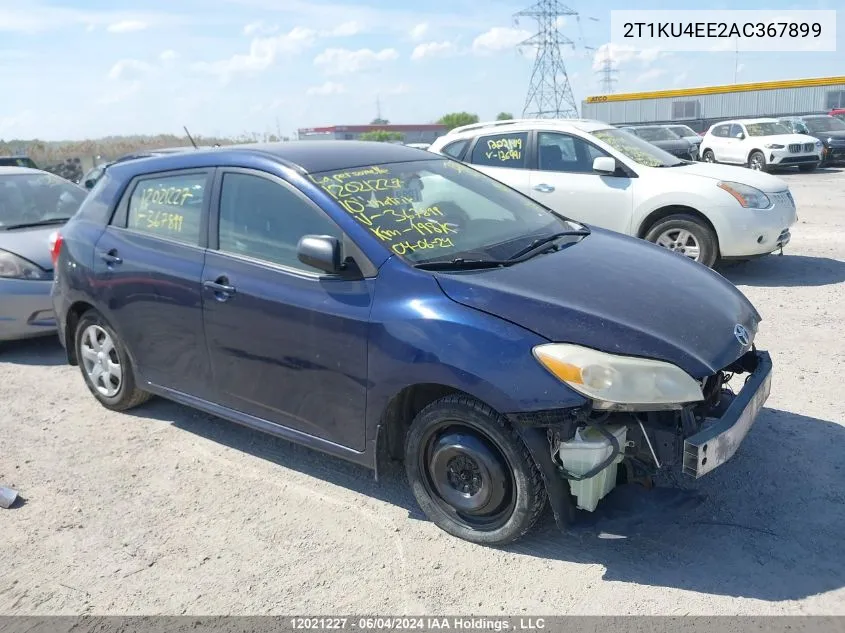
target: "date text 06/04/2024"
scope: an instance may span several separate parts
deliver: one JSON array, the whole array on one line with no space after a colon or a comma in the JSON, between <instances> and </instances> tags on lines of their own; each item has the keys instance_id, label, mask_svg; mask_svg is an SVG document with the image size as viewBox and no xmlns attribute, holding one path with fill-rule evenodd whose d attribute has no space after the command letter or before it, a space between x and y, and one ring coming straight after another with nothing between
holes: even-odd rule
<instances>
[{"instance_id":1,"label":"date text 06/04/2024","mask_svg":"<svg viewBox=\"0 0 845 633\"><path fill-rule=\"evenodd\" d=\"M314 631L337 630L393 630L397 631L410 630L428 631L433 630L483 631L533 630L537 631L545 629L545 619L524 617L514 618L452 617L360 617L356 618L336 617L295 617L290 620L291 630L310 630Z\"/></svg>"}]
</instances>

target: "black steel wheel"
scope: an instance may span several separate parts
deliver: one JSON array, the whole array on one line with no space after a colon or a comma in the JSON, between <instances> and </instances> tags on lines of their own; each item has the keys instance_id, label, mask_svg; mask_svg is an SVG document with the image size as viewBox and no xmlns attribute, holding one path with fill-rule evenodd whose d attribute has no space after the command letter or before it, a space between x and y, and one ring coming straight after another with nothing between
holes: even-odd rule
<instances>
[{"instance_id":1,"label":"black steel wheel","mask_svg":"<svg viewBox=\"0 0 845 633\"><path fill-rule=\"evenodd\" d=\"M545 505L545 489L538 469L518 434L510 428L504 418L479 402L464 396L448 396L429 405L416 417L406 440L405 458L408 477L416 499L427 516L444 531L469 541L489 545L501 545L517 539L532 527Z\"/></svg>"}]
</instances>

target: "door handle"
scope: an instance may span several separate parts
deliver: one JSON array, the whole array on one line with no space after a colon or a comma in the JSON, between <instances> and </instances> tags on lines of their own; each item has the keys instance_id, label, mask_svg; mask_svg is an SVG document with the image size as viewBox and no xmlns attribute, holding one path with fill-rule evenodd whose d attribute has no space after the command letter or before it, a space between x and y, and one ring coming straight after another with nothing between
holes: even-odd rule
<instances>
[{"instance_id":1,"label":"door handle","mask_svg":"<svg viewBox=\"0 0 845 633\"><path fill-rule=\"evenodd\" d=\"M544 183L540 183L542 184L534 185L533 189L540 192L547 193L553 192L556 189L552 186Z\"/></svg>"},{"instance_id":2,"label":"door handle","mask_svg":"<svg viewBox=\"0 0 845 633\"><path fill-rule=\"evenodd\" d=\"M203 287L213 292L219 301L226 301L236 292L236 288L229 284L229 280L224 276L222 276L213 281L209 280L203 282Z\"/></svg>"},{"instance_id":3,"label":"door handle","mask_svg":"<svg viewBox=\"0 0 845 633\"><path fill-rule=\"evenodd\" d=\"M120 264L123 262L122 258L117 255L117 250L115 249L108 250L110 251L100 253L101 260L105 262L108 266Z\"/></svg>"}]
</instances>

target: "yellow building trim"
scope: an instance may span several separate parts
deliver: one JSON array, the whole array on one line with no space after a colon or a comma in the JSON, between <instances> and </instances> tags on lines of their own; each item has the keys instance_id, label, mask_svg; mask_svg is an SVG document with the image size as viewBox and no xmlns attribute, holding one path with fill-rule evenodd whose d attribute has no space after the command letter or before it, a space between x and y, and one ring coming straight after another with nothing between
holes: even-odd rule
<instances>
[{"instance_id":1,"label":"yellow building trim","mask_svg":"<svg viewBox=\"0 0 845 633\"><path fill-rule=\"evenodd\" d=\"M585 103L597 103L693 96L698 96L729 93L804 87L827 86L840 84L845 85L845 76L802 79L725 85L685 89L680 89L592 96L585 99Z\"/></svg>"}]
</instances>

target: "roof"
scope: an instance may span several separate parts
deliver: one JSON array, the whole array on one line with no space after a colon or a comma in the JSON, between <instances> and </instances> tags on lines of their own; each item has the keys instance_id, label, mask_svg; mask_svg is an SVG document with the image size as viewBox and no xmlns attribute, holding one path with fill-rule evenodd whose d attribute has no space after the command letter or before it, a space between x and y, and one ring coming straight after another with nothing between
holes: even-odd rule
<instances>
[{"instance_id":1,"label":"roof","mask_svg":"<svg viewBox=\"0 0 845 633\"><path fill-rule=\"evenodd\" d=\"M367 125L339 125L323 127L309 128L302 128L298 129L299 134L345 132L362 133L380 130L398 132L427 131L445 131L448 126L441 124L386 124L382 125L372 124Z\"/></svg>"},{"instance_id":2,"label":"roof","mask_svg":"<svg viewBox=\"0 0 845 633\"><path fill-rule=\"evenodd\" d=\"M163 170L200 167L210 167L242 162L247 158L272 158L281 163L308 173L363 167L380 164L424 160L443 160L427 151L398 144L362 141L329 140L319 143L304 141L291 141L272 143L256 143L232 145L194 151L174 153L124 162L110 166L109 171L115 170L122 174L145 173L154 166Z\"/></svg>"},{"instance_id":3,"label":"roof","mask_svg":"<svg viewBox=\"0 0 845 633\"><path fill-rule=\"evenodd\" d=\"M599 103L690 96L696 96L765 90L838 85L845 85L845 76L816 78L735 84L684 89L612 94L586 97L584 103Z\"/></svg>"},{"instance_id":4,"label":"roof","mask_svg":"<svg viewBox=\"0 0 845 633\"><path fill-rule=\"evenodd\" d=\"M604 122L590 119L512 119L511 120L482 122L454 128L438 141L444 139L480 131L492 132L525 131L541 128L566 130L574 128L586 132L614 127Z\"/></svg>"}]
</instances>

